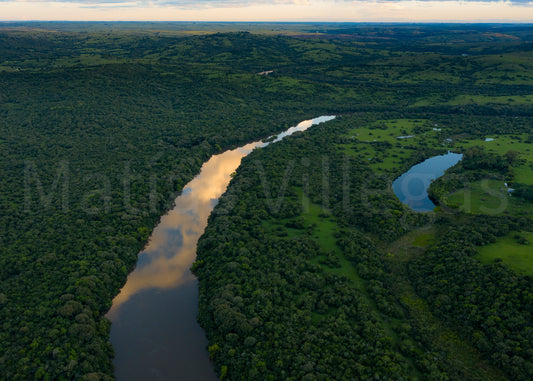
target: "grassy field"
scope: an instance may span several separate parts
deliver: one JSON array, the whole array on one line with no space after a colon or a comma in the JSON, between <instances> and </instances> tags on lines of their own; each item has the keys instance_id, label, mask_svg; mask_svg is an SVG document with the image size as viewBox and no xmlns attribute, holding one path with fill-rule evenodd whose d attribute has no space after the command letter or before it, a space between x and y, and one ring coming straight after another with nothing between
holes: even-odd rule
<instances>
[{"instance_id":1,"label":"grassy field","mask_svg":"<svg viewBox=\"0 0 533 381\"><path fill-rule=\"evenodd\" d=\"M464 188L453 193L444 200L449 207L456 207L461 211L467 213L471 213L498 214L508 212L511 207L511 201L507 191L502 180L487 179L469 184Z\"/></svg>"},{"instance_id":2,"label":"grassy field","mask_svg":"<svg viewBox=\"0 0 533 381\"><path fill-rule=\"evenodd\" d=\"M460 140L455 143L454 147L462 149L475 146L484 147L486 151L502 155L511 150L519 152L519 155L521 162L513 168L515 178L515 182L533 185L533 143L527 142L528 138L528 134L518 134L516 135L493 135L485 137L494 140L488 141L484 139L476 139Z\"/></svg>"},{"instance_id":3,"label":"grassy field","mask_svg":"<svg viewBox=\"0 0 533 381\"><path fill-rule=\"evenodd\" d=\"M369 162L373 170L379 173L389 172L394 170L401 166L403 161L411 155L413 150L419 147L442 147L442 143L440 139L440 128L429 120L425 119L393 119L377 121L369 125L355 128L347 134L348 139L352 139L354 143L348 143L338 146L345 154L353 156Z\"/></svg>"},{"instance_id":4,"label":"grassy field","mask_svg":"<svg viewBox=\"0 0 533 381\"><path fill-rule=\"evenodd\" d=\"M520 233L514 233L498 239L497 242L481 247L476 257L478 259L483 263L493 263L495 260L500 259L508 266L515 271L521 274L533 276L533 232L524 232ZM517 237L521 237L525 239L521 244Z\"/></svg>"},{"instance_id":5,"label":"grassy field","mask_svg":"<svg viewBox=\"0 0 533 381\"><path fill-rule=\"evenodd\" d=\"M457 191L447 196L444 200L447 206L457 208L461 211L467 213L481 213L490 215L507 214L522 215L529 216L533 215L533 204L510 196L504 184L504 180L487 179L467 184L464 188Z\"/></svg>"}]
</instances>

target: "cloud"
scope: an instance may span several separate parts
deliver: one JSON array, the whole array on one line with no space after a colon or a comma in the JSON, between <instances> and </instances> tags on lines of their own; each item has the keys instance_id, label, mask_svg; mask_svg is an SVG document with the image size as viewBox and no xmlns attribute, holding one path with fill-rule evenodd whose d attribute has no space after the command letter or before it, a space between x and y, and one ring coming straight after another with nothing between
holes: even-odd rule
<instances>
[{"instance_id":1,"label":"cloud","mask_svg":"<svg viewBox=\"0 0 533 381\"><path fill-rule=\"evenodd\" d=\"M178 7L195 8L205 8L235 6L244 6L252 4L266 4L270 2L259 0L178 0L141 0L137 1L125 0L0 0L0 2L33 3L41 3L45 2L62 3L93 4L106 4L111 5L134 4L137 6L146 5L144 6L173 5ZM282 0L281 3L301 3L303 0Z\"/></svg>"},{"instance_id":2,"label":"cloud","mask_svg":"<svg viewBox=\"0 0 533 381\"><path fill-rule=\"evenodd\" d=\"M38 20L107 21L230 21L253 22L257 21L308 22L502 22L511 22L532 23L533 18L529 10L533 5L533 0L0 0L0 20Z\"/></svg>"},{"instance_id":3,"label":"cloud","mask_svg":"<svg viewBox=\"0 0 533 381\"><path fill-rule=\"evenodd\" d=\"M236 8L261 5L274 5L310 6L319 3L330 3L332 8L336 5L362 4L367 3L378 5L380 4L410 2L414 0L275 0L271 1L265 0L139 0L135 1L127 0L0 0L0 3L4 2L27 3L62 3L81 4L92 7L95 6L106 8L119 7L171 7L183 9L202 9L225 8ZM462 0L463 3L506 3L512 5L533 5L533 0ZM417 0L423 3L450 3L457 0Z\"/></svg>"},{"instance_id":4,"label":"cloud","mask_svg":"<svg viewBox=\"0 0 533 381\"><path fill-rule=\"evenodd\" d=\"M504 3L512 4L516 3L525 4L533 4L533 0L475 0L462 0L462 2L466 4L469 3ZM366 2L383 3L381 4L392 3L411 2L414 0L356 0L352 2L355 2L359 1L363 2L368 1ZM455 2L458 0L415 0L424 3L448 3ZM344 0L339 0L342 1Z\"/></svg>"},{"instance_id":5,"label":"cloud","mask_svg":"<svg viewBox=\"0 0 533 381\"><path fill-rule=\"evenodd\" d=\"M272 1L264 0L138 0L134 1L128 0L0 0L0 3L4 2L25 3L60 3L81 4L82 6L91 8L96 7L108 8L117 7L141 7L145 8L160 7L171 7L181 9L199 10L204 9L229 8L237 8L261 5L288 5L305 6L311 4L310 0L276 0ZM339 0L343 2L350 2L343 0Z\"/></svg>"},{"instance_id":6,"label":"cloud","mask_svg":"<svg viewBox=\"0 0 533 381\"><path fill-rule=\"evenodd\" d=\"M82 4L81 8L127 8L129 7L134 8L139 6L139 3L136 2L126 1L121 2L116 0L98 0L98 2L81 0L82 1L77 1L78 4ZM55 0L52 2L72 2L69 0ZM29 0L32 1L38 1L36 0Z\"/></svg>"}]
</instances>

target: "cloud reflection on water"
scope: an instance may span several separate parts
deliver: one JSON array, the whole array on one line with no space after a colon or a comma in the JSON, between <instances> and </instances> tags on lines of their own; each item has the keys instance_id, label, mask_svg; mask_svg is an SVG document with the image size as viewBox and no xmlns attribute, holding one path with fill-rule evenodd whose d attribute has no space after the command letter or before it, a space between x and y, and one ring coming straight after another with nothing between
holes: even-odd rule
<instances>
[{"instance_id":1,"label":"cloud reflection on water","mask_svg":"<svg viewBox=\"0 0 533 381\"><path fill-rule=\"evenodd\" d=\"M257 147L264 147L269 143L255 142L233 150L212 156L202 167L200 172L183 190L182 194L176 198L174 208L167 214L162 217L160 222L153 232L146 247L139 255L137 266L133 272L129 274L126 284L115 298L108 316L112 321L117 320L120 313L120 307L136 294L144 290L157 288L166 289L177 287L185 283L193 281L194 277L189 269L196 257L196 245L207 224L207 220L218 199L225 191L231 179L231 175L240 165L241 159ZM298 126L294 127L279 135L274 142L297 131L302 131L315 124L329 120L334 117L321 117L312 120L301 122Z\"/></svg>"},{"instance_id":2,"label":"cloud reflection on water","mask_svg":"<svg viewBox=\"0 0 533 381\"><path fill-rule=\"evenodd\" d=\"M207 223L207 219L218 199L226 189L232 174L239 165L242 158L256 146L261 143L247 145L247 149L238 149L214 156L202 166L200 174L191 181L185 188L181 196L176 199L175 206L169 213L163 216L159 224L153 232L145 249L140 253L136 269L129 276L126 284L114 300L109 315L113 319L122 304L129 300L135 294L145 289L152 288L169 288L178 286L194 279L189 269L195 258L197 241L204 230Z\"/></svg>"}]
</instances>

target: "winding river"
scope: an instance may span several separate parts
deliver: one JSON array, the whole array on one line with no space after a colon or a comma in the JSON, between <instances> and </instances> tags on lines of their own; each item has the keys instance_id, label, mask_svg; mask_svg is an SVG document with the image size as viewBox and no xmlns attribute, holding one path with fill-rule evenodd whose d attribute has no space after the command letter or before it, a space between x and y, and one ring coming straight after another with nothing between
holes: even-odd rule
<instances>
[{"instance_id":1,"label":"winding river","mask_svg":"<svg viewBox=\"0 0 533 381\"><path fill-rule=\"evenodd\" d=\"M432 211L436 206L430 199L428 195L428 189L432 181L443 175L445 171L459 162L462 158L463 154L448 152L447 154L435 156L413 166L406 172L399 177L393 182L392 187L394 192L401 202L407 205L416 212L425 212Z\"/></svg>"},{"instance_id":2,"label":"winding river","mask_svg":"<svg viewBox=\"0 0 533 381\"><path fill-rule=\"evenodd\" d=\"M259 141L213 156L203 164L199 174L183 188L182 194L176 198L174 208L162 217L158 226L154 229L146 246L138 256L136 268L129 276L125 285L115 299L107 316L112 322L110 341L115 351L114 367L116 379L120 381L151 380L218 380L209 359L206 347L208 342L203 331L196 321L198 305L198 282L189 269L196 256L196 245L206 226L208 217L231 180L231 175L240 164L242 158L258 147L264 147L298 131L303 131L314 125L331 120L335 116L323 116L310 120L304 121L265 142Z\"/></svg>"}]
</instances>

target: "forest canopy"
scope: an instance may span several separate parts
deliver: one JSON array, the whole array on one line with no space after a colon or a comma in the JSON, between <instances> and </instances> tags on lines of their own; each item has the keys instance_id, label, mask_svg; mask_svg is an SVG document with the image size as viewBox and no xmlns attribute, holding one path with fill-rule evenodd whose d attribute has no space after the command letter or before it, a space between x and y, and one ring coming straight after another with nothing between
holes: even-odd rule
<instances>
[{"instance_id":1,"label":"forest canopy","mask_svg":"<svg viewBox=\"0 0 533 381\"><path fill-rule=\"evenodd\" d=\"M161 215L210 155L283 130L297 122L320 115L338 115L338 120L254 153L245 160L218 206L219 212L232 196L238 206L214 214L198 248L198 261L193 268L200 281L200 321L210 341L210 352L220 378L237 379L531 379L533 373L531 341L531 278L507 265L507 257L488 264L477 257L479 248L514 233L524 238L531 230L531 136L533 91L532 32L528 26L382 25L297 25L287 34L215 30L185 33L168 24L135 28L124 23L110 29L100 24L52 23L0 24L0 316L0 378L12 380L113 379L113 350L109 343L110 322L104 317ZM432 193L441 210L429 215L416 214L399 202L390 189L390 182L411 165L448 149L466 152L467 160L433 185ZM516 197L505 199L510 207L497 216L481 213L492 194L481 187L484 178L515 186ZM254 163L261 161L273 195L280 188L288 161L296 164L280 209L270 208ZM494 136L496 145L479 148L487 136ZM474 197L468 213L464 204L466 191ZM327 168L329 189L324 193L323 173ZM417 138L400 141L397 136L412 134Z\"/></svg>"}]
</instances>

